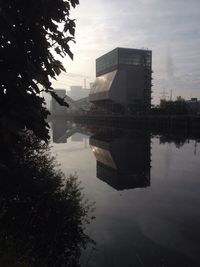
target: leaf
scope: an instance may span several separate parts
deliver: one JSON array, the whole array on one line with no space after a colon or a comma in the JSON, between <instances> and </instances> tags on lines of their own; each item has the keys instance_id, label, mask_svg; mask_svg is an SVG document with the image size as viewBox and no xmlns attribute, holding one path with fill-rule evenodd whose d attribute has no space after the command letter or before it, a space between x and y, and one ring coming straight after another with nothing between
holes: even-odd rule
<instances>
[{"instance_id":1,"label":"leaf","mask_svg":"<svg viewBox=\"0 0 200 267\"><path fill-rule=\"evenodd\" d=\"M70 8L79 4L79 0L39 0L35 1L19 0L9 0L1 1L0 5L1 21L0 26L1 30L0 47L2 47L2 52L0 62L1 71L0 82L6 89L7 94L0 94L0 114L8 113L13 115L16 119L16 123L20 121L21 129L30 127L29 128L42 138L47 134L45 125L43 122L46 118L47 114L42 108L43 104L39 99L30 97L30 95L40 97L40 85L46 91L51 93L58 103L64 106L69 106L63 99L58 97L51 88L50 78L56 78L62 71L66 71L62 63L55 58L55 53L63 57L67 55L73 60L73 54L70 49L69 42L74 41L75 29L76 24L74 19L69 19ZM57 25L64 24L64 30Z\"/></svg>"},{"instance_id":2,"label":"leaf","mask_svg":"<svg viewBox=\"0 0 200 267\"><path fill-rule=\"evenodd\" d=\"M61 51L59 47L57 47L54 49L57 54L61 54L62 51Z\"/></svg>"},{"instance_id":3,"label":"leaf","mask_svg":"<svg viewBox=\"0 0 200 267\"><path fill-rule=\"evenodd\" d=\"M73 54L69 49L67 52L70 58L73 60Z\"/></svg>"},{"instance_id":4,"label":"leaf","mask_svg":"<svg viewBox=\"0 0 200 267\"><path fill-rule=\"evenodd\" d=\"M70 107L69 106L69 104L65 102L63 98L59 97L56 93L52 91L51 93L50 91L51 96L62 106Z\"/></svg>"},{"instance_id":5,"label":"leaf","mask_svg":"<svg viewBox=\"0 0 200 267\"><path fill-rule=\"evenodd\" d=\"M78 3L79 5L79 0L70 0L72 6L75 8Z\"/></svg>"}]
</instances>

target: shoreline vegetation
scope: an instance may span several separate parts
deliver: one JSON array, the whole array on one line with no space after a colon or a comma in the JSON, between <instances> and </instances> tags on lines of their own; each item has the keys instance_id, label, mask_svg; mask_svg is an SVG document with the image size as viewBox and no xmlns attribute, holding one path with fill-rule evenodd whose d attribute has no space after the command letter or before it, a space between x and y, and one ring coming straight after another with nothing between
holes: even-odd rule
<instances>
[{"instance_id":1,"label":"shoreline vegetation","mask_svg":"<svg viewBox=\"0 0 200 267\"><path fill-rule=\"evenodd\" d=\"M63 120L81 124L95 125L96 124L106 126L127 128L136 129L140 129L149 130L156 133L169 132L179 133L180 132L186 135L191 135L200 136L200 116L188 115L141 115L135 116L99 115L49 115L46 121L57 120Z\"/></svg>"},{"instance_id":2,"label":"shoreline vegetation","mask_svg":"<svg viewBox=\"0 0 200 267\"><path fill-rule=\"evenodd\" d=\"M67 177L58 169L55 159L50 155L49 144L49 126L46 120L49 113L45 105L44 93L51 95L60 105L68 107L68 103L56 94L50 79L55 79L65 69L62 63L55 55L62 57L68 56L73 60L73 54L70 49L69 43L75 41L75 20L70 17L71 10L79 4L78 0L20 1L16 0L1 1L0 16L0 65L1 71L0 88L0 262L1 266L47 267L53 266L57 267L66 266L72 267L80 266L79 261L82 249L92 241L85 231L86 224L91 221L90 214L92 207L86 199L76 176L71 175Z\"/></svg>"},{"instance_id":3,"label":"shoreline vegetation","mask_svg":"<svg viewBox=\"0 0 200 267\"><path fill-rule=\"evenodd\" d=\"M20 137L13 147L12 167L1 164L0 197L0 266L56 266L80 266L79 262L82 250L89 244L94 243L85 232L85 227L91 220L91 215L93 207L85 197L79 183L76 175L71 175L67 177L58 169L58 165L54 157L51 156L49 145L37 138L31 131L25 133L21 133Z\"/></svg>"}]
</instances>

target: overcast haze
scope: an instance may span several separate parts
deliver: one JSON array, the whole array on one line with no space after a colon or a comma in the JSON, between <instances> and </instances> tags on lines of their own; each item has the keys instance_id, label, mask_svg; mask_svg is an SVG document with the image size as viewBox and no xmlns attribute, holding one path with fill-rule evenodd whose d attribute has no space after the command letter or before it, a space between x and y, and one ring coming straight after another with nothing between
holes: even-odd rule
<instances>
[{"instance_id":1,"label":"overcast haze","mask_svg":"<svg viewBox=\"0 0 200 267\"><path fill-rule=\"evenodd\" d=\"M61 75L56 83L54 83L55 87L68 89L70 85L83 85L84 76L88 84L95 79L95 59L100 56L117 47L142 48L147 48L153 51L153 84L153 102L157 104L164 88L169 96L172 89L174 99L179 95L187 99L191 97L196 97L200 98L200 0L192 0L188 1L180 0L119 0L81 0L79 6L71 12L71 18L77 19L76 34L76 45L71 45L74 56L74 62L66 57L64 63L68 73Z\"/></svg>"}]
</instances>

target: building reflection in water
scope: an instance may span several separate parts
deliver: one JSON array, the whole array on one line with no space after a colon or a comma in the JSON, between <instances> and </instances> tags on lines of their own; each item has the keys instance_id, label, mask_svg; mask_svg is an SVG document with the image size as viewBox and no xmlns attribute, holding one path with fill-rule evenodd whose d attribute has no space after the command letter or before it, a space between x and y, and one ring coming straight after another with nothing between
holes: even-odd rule
<instances>
[{"instance_id":1,"label":"building reflection in water","mask_svg":"<svg viewBox=\"0 0 200 267\"><path fill-rule=\"evenodd\" d=\"M95 156L97 161L97 177L111 186L117 190L121 190L135 188L140 188L150 186L150 169L151 147L150 132L140 132L128 130L117 130L110 130L106 131L99 132L90 137L90 145Z\"/></svg>"},{"instance_id":2,"label":"building reflection in water","mask_svg":"<svg viewBox=\"0 0 200 267\"><path fill-rule=\"evenodd\" d=\"M53 143L66 143L68 138L71 137L72 142L85 142L85 148L87 148L87 144L88 136L90 136L90 145L93 153L97 160L96 173L97 178L105 182L115 189L120 190L135 188L140 188L150 186L150 169L151 145L150 132L145 131L125 130L108 129L97 132L91 136L91 131L85 126L77 125L73 123L60 120L55 120L51 122L52 134ZM94 128L92 131L95 132Z\"/></svg>"},{"instance_id":3,"label":"building reflection in water","mask_svg":"<svg viewBox=\"0 0 200 267\"><path fill-rule=\"evenodd\" d=\"M52 135L52 139L54 143L66 143L67 141L66 130L67 132L68 127L67 123L62 120L55 120L51 122Z\"/></svg>"},{"instance_id":4,"label":"building reflection in water","mask_svg":"<svg viewBox=\"0 0 200 267\"><path fill-rule=\"evenodd\" d=\"M71 137L71 141L74 142L84 142L86 148L87 146L87 144L88 136L91 135L91 134L86 127L78 125L72 122L63 120L55 120L55 119L50 122L52 134L52 139L53 143L67 143L67 139Z\"/></svg>"}]
</instances>

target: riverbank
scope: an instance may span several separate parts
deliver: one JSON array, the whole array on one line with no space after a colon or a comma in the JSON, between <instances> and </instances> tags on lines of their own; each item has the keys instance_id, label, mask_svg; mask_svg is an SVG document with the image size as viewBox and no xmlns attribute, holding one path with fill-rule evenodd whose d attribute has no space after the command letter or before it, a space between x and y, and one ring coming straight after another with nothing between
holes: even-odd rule
<instances>
[{"instance_id":1,"label":"riverbank","mask_svg":"<svg viewBox=\"0 0 200 267\"><path fill-rule=\"evenodd\" d=\"M178 131L191 132L200 133L200 116L182 115L143 115L137 116L103 115L62 115L51 115L50 118L60 118L72 121L79 123L96 124L101 125L107 125L125 127L133 127L151 130L163 130L170 131L168 130Z\"/></svg>"}]
</instances>

